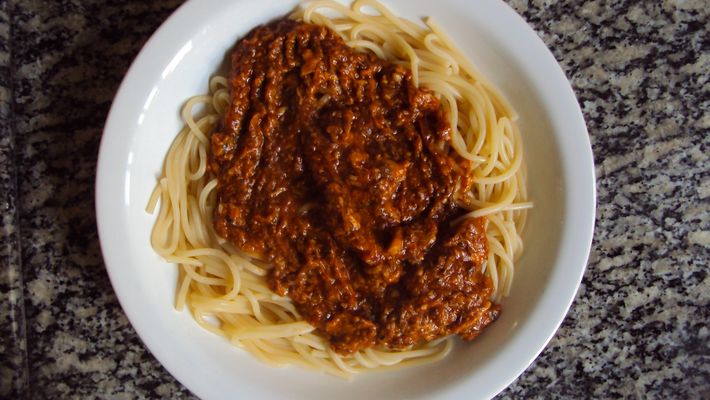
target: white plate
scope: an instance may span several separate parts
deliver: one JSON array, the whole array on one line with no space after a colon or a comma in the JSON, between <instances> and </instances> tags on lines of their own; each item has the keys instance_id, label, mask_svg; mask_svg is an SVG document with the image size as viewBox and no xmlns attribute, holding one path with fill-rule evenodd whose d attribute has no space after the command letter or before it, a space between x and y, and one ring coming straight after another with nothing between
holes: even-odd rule
<instances>
[{"instance_id":1,"label":"white plate","mask_svg":"<svg viewBox=\"0 0 710 400\"><path fill-rule=\"evenodd\" d=\"M397 14L415 20L423 16L433 16L487 77L499 86L519 112L529 172L529 193L535 204L525 234L525 254L519 262L511 295L504 300L502 316L474 342L459 346L441 363L392 372L362 375L349 382L296 368L270 368L226 341L199 328L188 312L175 312L173 305L177 268L162 261L150 248L149 235L155 218L144 211L167 149L182 124L178 112L186 98L207 91L208 78L223 64L229 48L251 28L290 11L297 1L229 0L191 0L174 13L150 39L132 65L117 94L107 120L99 156L96 189L97 218L103 255L114 289L131 323L152 353L182 383L201 398L336 398L340 400L370 398L490 398L510 384L539 354L561 323L574 297L585 268L591 242L595 208L595 194L593 160L584 120L570 85L549 50L521 18L503 2L487 0L385 1Z\"/></svg>"}]
</instances>

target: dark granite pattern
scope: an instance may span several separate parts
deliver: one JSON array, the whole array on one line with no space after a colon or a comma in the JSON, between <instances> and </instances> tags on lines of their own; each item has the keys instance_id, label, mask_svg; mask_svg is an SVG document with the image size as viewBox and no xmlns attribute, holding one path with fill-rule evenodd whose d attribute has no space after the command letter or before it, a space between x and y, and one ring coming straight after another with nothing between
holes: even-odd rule
<instances>
[{"instance_id":1,"label":"dark granite pattern","mask_svg":"<svg viewBox=\"0 0 710 400\"><path fill-rule=\"evenodd\" d=\"M19 243L7 242L17 260L10 259L10 267L20 268L24 286L16 290L20 298L17 309L24 309L26 330L17 344L27 343L24 363L30 367L24 377L20 371L8 381L3 370L0 396L49 399L90 397L97 395L113 398L158 397L175 398L188 395L188 391L178 384L147 351L131 328L114 295L102 262L95 225L94 192L95 164L103 125L113 97L129 65L149 36L178 5L179 1L144 2L140 1L45 1L25 0L4 2L10 22L10 39L2 42L10 49L12 72L10 101L14 112L9 132L3 131L3 140L15 144L4 164L16 171L17 192L13 191L19 218L4 230L19 236ZM21 357L18 366L7 364L13 371L23 370ZM14 298L3 291L3 306Z\"/></svg>"},{"instance_id":2,"label":"dark granite pattern","mask_svg":"<svg viewBox=\"0 0 710 400\"><path fill-rule=\"evenodd\" d=\"M710 9L706 0L643 2L508 0L552 50L573 84L586 118L595 155L599 199L596 232L589 266L573 308L548 347L526 372L499 396L503 398L710 398L710 281L707 269L710 259ZM191 398L190 393L174 380L146 350L126 319L112 291L102 261L97 240L93 202L94 169L102 127L113 96L129 64L148 37L182 1L8 0L0 2L0 205L2 212L0 239L0 398Z\"/></svg>"},{"instance_id":3,"label":"dark granite pattern","mask_svg":"<svg viewBox=\"0 0 710 400\"><path fill-rule=\"evenodd\" d=\"M507 398L528 397L561 398L710 398L710 343L707 330L710 312L710 185L710 9L707 0L678 2L664 1L511 2L515 9L532 25L557 58L572 83L586 119L595 157L598 197L595 237L589 263L578 297L564 323L539 359L501 396Z\"/></svg>"},{"instance_id":4,"label":"dark granite pattern","mask_svg":"<svg viewBox=\"0 0 710 400\"><path fill-rule=\"evenodd\" d=\"M27 374L25 328L22 273L22 266L20 258L19 223L17 209L17 167L15 163L16 146L12 123L13 112L12 97L12 72L10 44L10 23L7 3L3 2L0 5L0 215L0 366L0 395L8 393L17 393L27 386Z\"/></svg>"}]
</instances>

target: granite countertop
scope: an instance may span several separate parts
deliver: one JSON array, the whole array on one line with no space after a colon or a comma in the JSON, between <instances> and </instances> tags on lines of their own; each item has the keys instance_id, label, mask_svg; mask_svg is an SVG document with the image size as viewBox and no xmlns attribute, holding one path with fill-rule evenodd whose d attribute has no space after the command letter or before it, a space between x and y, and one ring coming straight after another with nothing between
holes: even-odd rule
<instances>
[{"instance_id":1,"label":"granite countertop","mask_svg":"<svg viewBox=\"0 0 710 400\"><path fill-rule=\"evenodd\" d=\"M710 8L706 0L646 1L602 1L508 0L550 48L571 81L587 121L596 163L598 203L595 237L589 264L577 297L566 320L537 360L499 398L710 398L710 277ZM96 231L93 190L96 159L103 125L118 85L142 44L182 1L8 0L0 2L0 289L0 398L192 398L191 394L164 369L141 343L117 302L103 264Z\"/></svg>"}]
</instances>

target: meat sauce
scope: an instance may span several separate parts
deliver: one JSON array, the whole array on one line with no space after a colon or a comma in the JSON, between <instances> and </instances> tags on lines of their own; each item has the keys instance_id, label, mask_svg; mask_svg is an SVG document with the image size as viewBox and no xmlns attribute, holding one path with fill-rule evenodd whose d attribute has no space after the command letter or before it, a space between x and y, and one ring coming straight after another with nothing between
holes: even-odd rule
<instances>
[{"instance_id":1,"label":"meat sauce","mask_svg":"<svg viewBox=\"0 0 710 400\"><path fill-rule=\"evenodd\" d=\"M271 263L267 282L275 293L290 297L303 317L326 337L334 350L343 355L377 345L398 349L454 333L470 341L499 315L499 307L491 303L492 285L480 270L488 252L483 219L469 219L452 224L464 211L455 205L454 194L470 185L468 162L444 149L451 130L437 98L429 91L415 87L409 69L353 50L329 28L284 19L256 28L237 43L232 55L230 82L231 103L219 129L212 134L210 168L218 179L218 200L214 215L215 231L244 251Z\"/></svg>"}]
</instances>

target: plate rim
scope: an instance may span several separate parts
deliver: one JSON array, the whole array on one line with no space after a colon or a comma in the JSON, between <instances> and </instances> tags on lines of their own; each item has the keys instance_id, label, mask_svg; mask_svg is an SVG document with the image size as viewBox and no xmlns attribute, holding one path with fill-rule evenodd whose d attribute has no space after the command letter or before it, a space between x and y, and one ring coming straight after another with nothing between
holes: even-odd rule
<instances>
[{"instance_id":1,"label":"plate rim","mask_svg":"<svg viewBox=\"0 0 710 400\"><path fill-rule=\"evenodd\" d=\"M484 396L492 397L501 392L523 373L545 348L560 327L579 291L579 287L587 267L592 243L596 213L596 182L592 149L589 135L579 103L566 75L552 53L528 23L508 5L501 0L496 0L497 7L501 5L507 18L512 18L533 36L534 52L540 55L547 67L553 68L549 74L550 82L564 98L561 103L568 113L567 123L575 134L568 137L554 136L562 149L564 143L575 150L573 155L564 152L560 155L563 172L571 176L565 176L566 186L571 190L565 193L564 206L574 201L587 211L585 215L572 215L572 221L564 221L562 233L572 229L573 237L561 236L561 241L573 240L581 244L575 249L584 248L584 257L562 254L558 258L574 258L584 267L573 269L565 278L564 307L557 307L553 316L545 318L557 320L553 329L535 338L535 349L525 364L513 367L494 389ZM107 212L112 201L106 189L110 182L111 167L115 157L109 148L116 138L120 115L119 106L127 103L131 96L129 92L142 65L151 61L150 57L160 43L175 30L179 20L198 12L200 8L229 3L221 0L188 0L174 11L149 38L133 61L116 93L106 120L99 149L96 174L95 195L96 214L99 240L104 263L114 291L128 320L146 347L167 371L189 390L200 396L208 397L209 392L175 366L152 336L149 329L138 315L137 305L130 301L129 288L125 285L116 262L116 249L107 245L112 235ZM579 168L565 169L570 157L574 157L574 162ZM542 303L550 298L542 294L538 301ZM577 225L586 229L575 229L567 225ZM564 246L560 245L560 252L564 253ZM448 394L456 395L455 389ZM559 302L559 293L554 300ZM539 305L532 311L541 309ZM587 182L578 185L574 182Z\"/></svg>"}]
</instances>

